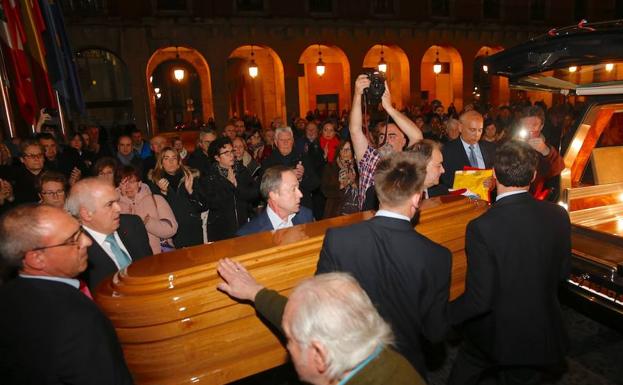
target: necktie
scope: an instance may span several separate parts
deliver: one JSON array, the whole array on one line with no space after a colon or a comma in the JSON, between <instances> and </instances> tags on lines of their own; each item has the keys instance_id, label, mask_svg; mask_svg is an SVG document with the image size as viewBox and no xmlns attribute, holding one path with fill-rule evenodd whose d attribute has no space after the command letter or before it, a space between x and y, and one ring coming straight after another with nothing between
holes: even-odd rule
<instances>
[{"instance_id":1,"label":"necktie","mask_svg":"<svg viewBox=\"0 0 623 385\"><path fill-rule=\"evenodd\" d=\"M106 236L105 241L108 243L120 269L123 269L131 263L131 260L127 253L122 250L116 240L113 233Z\"/></svg>"},{"instance_id":2,"label":"necktie","mask_svg":"<svg viewBox=\"0 0 623 385\"><path fill-rule=\"evenodd\" d=\"M79 291L92 300L93 300L93 298L91 293L88 287L84 281L83 280L79 280L80 285L79 286Z\"/></svg>"},{"instance_id":3,"label":"necktie","mask_svg":"<svg viewBox=\"0 0 623 385\"><path fill-rule=\"evenodd\" d=\"M469 145L469 161L471 166L474 167L478 167L478 163L475 152L474 147L474 145Z\"/></svg>"}]
</instances>

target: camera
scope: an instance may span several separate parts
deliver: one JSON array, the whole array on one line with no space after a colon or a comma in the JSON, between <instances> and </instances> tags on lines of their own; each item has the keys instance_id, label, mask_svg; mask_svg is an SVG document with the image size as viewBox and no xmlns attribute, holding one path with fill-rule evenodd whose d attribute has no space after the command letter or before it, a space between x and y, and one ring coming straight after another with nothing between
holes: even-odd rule
<instances>
[{"instance_id":1,"label":"camera","mask_svg":"<svg viewBox=\"0 0 623 385\"><path fill-rule=\"evenodd\" d=\"M370 86L364 90L364 95L366 98L367 104L372 105L378 105L381 101L381 99L385 91L385 76L382 72L376 71L370 71L365 73L370 80Z\"/></svg>"},{"instance_id":2,"label":"camera","mask_svg":"<svg viewBox=\"0 0 623 385\"><path fill-rule=\"evenodd\" d=\"M50 117L50 119L46 120L44 124L44 125L48 126L52 126L56 127L60 125L59 115L59 111L57 109L45 108L44 113L48 114Z\"/></svg>"}]
</instances>

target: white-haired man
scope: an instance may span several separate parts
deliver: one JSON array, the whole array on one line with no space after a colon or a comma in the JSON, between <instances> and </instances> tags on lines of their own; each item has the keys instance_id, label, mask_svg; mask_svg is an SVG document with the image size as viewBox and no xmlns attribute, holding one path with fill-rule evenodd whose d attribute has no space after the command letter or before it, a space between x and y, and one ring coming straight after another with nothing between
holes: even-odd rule
<instances>
[{"instance_id":1,"label":"white-haired man","mask_svg":"<svg viewBox=\"0 0 623 385\"><path fill-rule=\"evenodd\" d=\"M276 165L281 165L292 168L299 182L299 188L303 195L301 201L301 205L313 210L312 193L320 184L320 179L316 171L312 162L307 154L301 153L294 151L294 138L293 133L290 127L280 127L275 130L275 149L267 159L263 161L262 166L265 170Z\"/></svg>"},{"instance_id":2,"label":"white-haired man","mask_svg":"<svg viewBox=\"0 0 623 385\"><path fill-rule=\"evenodd\" d=\"M119 194L112 185L98 178L88 178L80 181L73 186L65 205L67 211L80 220L86 232L93 241L87 250L89 265L82 275L90 290L94 291L98 284L108 276L124 268L136 260L152 254L147 233L142 220L135 215L120 214Z\"/></svg>"},{"instance_id":3,"label":"white-haired man","mask_svg":"<svg viewBox=\"0 0 623 385\"><path fill-rule=\"evenodd\" d=\"M322 274L299 283L288 299L258 284L242 265L229 259L219 260L218 271L225 282L218 285L219 289L238 299L253 301L257 311L281 331L287 339L287 347L296 370L301 380L314 385L345 384L424 384L423 380L407 360L390 347L392 336L390 326L383 320L366 294L354 278L344 273Z\"/></svg>"}]
</instances>

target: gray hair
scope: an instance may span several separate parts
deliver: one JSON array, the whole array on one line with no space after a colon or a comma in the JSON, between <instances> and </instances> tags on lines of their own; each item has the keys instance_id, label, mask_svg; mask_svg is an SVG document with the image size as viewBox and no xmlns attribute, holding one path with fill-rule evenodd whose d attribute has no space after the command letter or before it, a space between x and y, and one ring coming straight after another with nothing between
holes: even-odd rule
<instances>
[{"instance_id":1,"label":"gray hair","mask_svg":"<svg viewBox=\"0 0 623 385\"><path fill-rule=\"evenodd\" d=\"M73 185L67 198L65 204L65 210L67 211L76 218L80 218L80 209L84 207L89 211L95 211L96 207L94 206L95 201L93 198L96 192L100 188L103 186L110 186L108 183L96 177L88 177L90 178L81 179Z\"/></svg>"},{"instance_id":2,"label":"gray hair","mask_svg":"<svg viewBox=\"0 0 623 385\"><path fill-rule=\"evenodd\" d=\"M59 210L51 206L32 203L18 206L7 212L0 219L0 254L4 265L10 268L14 268L21 269L24 256L26 252L42 245L42 238L46 232L46 227L42 226L42 222L50 211Z\"/></svg>"},{"instance_id":3,"label":"gray hair","mask_svg":"<svg viewBox=\"0 0 623 385\"><path fill-rule=\"evenodd\" d=\"M313 341L319 342L327 349L327 374L333 379L339 378L344 372L353 368L367 357L376 347L383 347L392 343L393 338L390 326L383 320L367 295L354 278L346 273L327 273L310 278L297 285L290 297L290 301L294 298L297 302L296 310L292 317L290 328L293 338L306 348Z\"/></svg>"},{"instance_id":4,"label":"gray hair","mask_svg":"<svg viewBox=\"0 0 623 385\"><path fill-rule=\"evenodd\" d=\"M452 118L451 118L446 121L446 127L453 126L458 126L460 123L460 121L456 119Z\"/></svg>"},{"instance_id":5,"label":"gray hair","mask_svg":"<svg viewBox=\"0 0 623 385\"><path fill-rule=\"evenodd\" d=\"M292 168L282 165L277 165L267 169L264 173L260 185L260 191L264 199L269 200L269 193L272 192L278 191L281 185L282 181L282 174L287 171L292 171Z\"/></svg>"},{"instance_id":6,"label":"gray hair","mask_svg":"<svg viewBox=\"0 0 623 385\"><path fill-rule=\"evenodd\" d=\"M285 127L279 127L275 129L275 139L276 141L279 135L280 134L287 133L291 136L294 137L292 129L289 126Z\"/></svg>"}]
</instances>

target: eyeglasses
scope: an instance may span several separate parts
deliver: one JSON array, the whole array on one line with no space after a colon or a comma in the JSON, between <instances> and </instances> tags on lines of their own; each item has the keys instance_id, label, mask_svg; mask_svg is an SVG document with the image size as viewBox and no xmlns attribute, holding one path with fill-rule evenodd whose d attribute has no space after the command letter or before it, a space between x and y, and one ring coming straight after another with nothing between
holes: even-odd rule
<instances>
[{"instance_id":1,"label":"eyeglasses","mask_svg":"<svg viewBox=\"0 0 623 385\"><path fill-rule=\"evenodd\" d=\"M43 153L32 154L24 153L23 156L24 158L31 159L40 159L44 157Z\"/></svg>"},{"instance_id":2,"label":"eyeglasses","mask_svg":"<svg viewBox=\"0 0 623 385\"><path fill-rule=\"evenodd\" d=\"M84 233L84 229L80 226L77 231L70 236L67 240L62 243L54 245L35 248L32 249L32 251L37 251L64 246L75 246L79 244L80 238L83 233Z\"/></svg>"},{"instance_id":3,"label":"eyeglasses","mask_svg":"<svg viewBox=\"0 0 623 385\"><path fill-rule=\"evenodd\" d=\"M58 196L66 194L64 190L56 190L54 191L41 191L41 195L48 196L58 197Z\"/></svg>"},{"instance_id":4,"label":"eyeglasses","mask_svg":"<svg viewBox=\"0 0 623 385\"><path fill-rule=\"evenodd\" d=\"M233 155L233 150L228 150L226 151L221 152L220 151L219 156L226 155Z\"/></svg>"}]
</instances>

